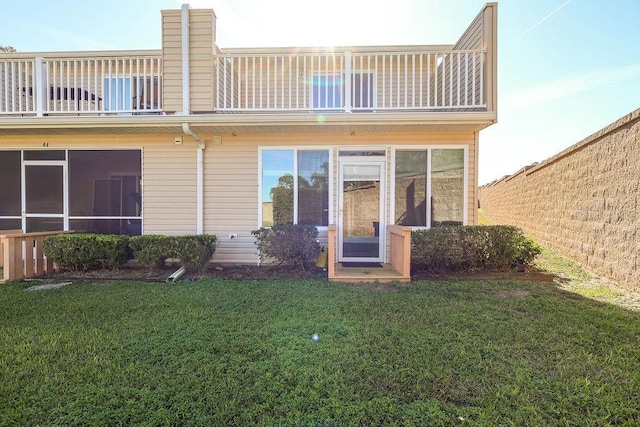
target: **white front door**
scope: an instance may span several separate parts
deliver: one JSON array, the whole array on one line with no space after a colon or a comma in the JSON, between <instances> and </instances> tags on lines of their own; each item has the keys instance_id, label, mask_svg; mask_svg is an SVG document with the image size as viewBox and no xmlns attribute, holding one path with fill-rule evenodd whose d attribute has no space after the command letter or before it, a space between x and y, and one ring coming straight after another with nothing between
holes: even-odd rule
<instances>
[{"instance_id":1,"label":"white front door","mask_svg":"<svg viewBox=\"0 0 640 427\"><path fill-rule=\"evenodd\" d=\"M339 162L339 181L338 258L338 262L383 262L385 246L384 231L385 217L384 213L385 187L385 156L374 157L355 157L340 157Z\"/></svg>"}]
</instances>

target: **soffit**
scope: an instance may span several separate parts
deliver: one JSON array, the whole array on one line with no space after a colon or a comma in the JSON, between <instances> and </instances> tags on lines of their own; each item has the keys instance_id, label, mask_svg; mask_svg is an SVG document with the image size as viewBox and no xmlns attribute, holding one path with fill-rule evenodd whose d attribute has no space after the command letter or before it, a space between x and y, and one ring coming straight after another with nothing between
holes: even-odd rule
<instances>
[{"instance_id":1,"label":"soffit","mask_svg":"<svg viewBox=\"0 0 640 427\"><path fill-rule=\"evenodd\" d=\"M133 116L117 117L41 117L0 118L0 135L105 135L182 134L182 123L189 123L192 130L204 134L289 133L371 133L462 132L479 131L496 122L496 113L474 112L453 113L441 112L388 113L316 114L308 113L296 114L208 114L184 116L174 115L137 117Z\"/></svg>"}]
</instances>

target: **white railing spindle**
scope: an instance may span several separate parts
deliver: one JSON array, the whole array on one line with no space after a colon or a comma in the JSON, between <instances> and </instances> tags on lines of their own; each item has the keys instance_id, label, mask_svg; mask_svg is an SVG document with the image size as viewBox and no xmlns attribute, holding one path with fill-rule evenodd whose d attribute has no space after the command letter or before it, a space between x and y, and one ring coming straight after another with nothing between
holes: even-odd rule
<instances>
[{"instance_id":1,"label":"white railing spindle","mask_svg":"<svg viewBox=\"0 0 640 427\"><path fill-rule=\"evenodd\" d=\"M441 51L406 51L392 50L388 52L361 51L355 50L346 52L244 52L227 53L219 51L215 57L216 70L213 78L216 85L214 108L216 112L292 112L299 111L322 112L429 110L481 110L486 108L484 61L485 52L481 50ZM46 55L39 59L17 56L0 57L0 115L131 114L162 111L162 65L160 56L133 55L120 57L110 54L84 57L76 54L65 57Z\"/></svg>"}]
</instances>

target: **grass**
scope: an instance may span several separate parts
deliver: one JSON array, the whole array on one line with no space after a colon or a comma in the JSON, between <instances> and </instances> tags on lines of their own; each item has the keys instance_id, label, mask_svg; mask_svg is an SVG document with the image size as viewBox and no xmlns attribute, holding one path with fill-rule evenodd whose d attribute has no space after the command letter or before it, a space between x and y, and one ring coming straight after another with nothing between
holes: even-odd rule
<instances>
[{"instance_id":1,"label":"grass","mask_svg":"<svg viewBox=\"0 0 640 427\"><path fill-rule=\"evenodd\" d=\"M104 284L78 283L50 291L24 292L24 283L0 285L0 425L385 425L636 425L640 420L640 346L640 314L590 300L548 284L520 282L421 282L383 287L347 285L317 281L206 281L167 283L117 282ZM311 341L312 333L319 333L320 342Z\"/></svg>"},{"instance_id":2,"label":"grass","mask_svg":"<svg viewBox=\"0 0 640 427\"><path fill-rule=\"evenodd\" d=\"M561 256L549 248L542 246L542 253L535 259L535 266L542 270L552 272L560 278L562 282L562 289L590 298L603 302L614 304L633 309L640 310L640 296L636 293L631 292L619 287L613 282L586 270L577 263L567 258ZM493 225L494 223L482 209L478 209L479 225Z\"/></svg>"}]
</instances>

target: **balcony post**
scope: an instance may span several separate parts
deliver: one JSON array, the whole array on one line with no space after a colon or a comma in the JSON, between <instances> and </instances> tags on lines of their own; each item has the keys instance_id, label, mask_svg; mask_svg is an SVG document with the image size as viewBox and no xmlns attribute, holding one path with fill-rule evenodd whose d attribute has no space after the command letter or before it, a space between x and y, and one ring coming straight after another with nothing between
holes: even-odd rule
<instances>
[{"instance_id":1,"label":"balcony post","mask_svg":"<svg viewBox=\"0 0 640 427\"><path fill-rule=\"evenodd\" d=\"M43 58L41 57L35 57L35 86L33 89L33 93L35 97L36 117L42 117L44 113L45 97L47 90L45 86Z\"/></svg>"},{"instance_id":2,"label":"balcony post","mask_svg":"<svg viewBox=\"0 0 640 427\"><path fill-rule=\"evenodd\" d=\"M345 51L344 58L345 58L344 79L345 79L344 86L344 111L350 113L352 112L352 101L351 97L352 91L352 69L351 71L352 63L352 56L350 51Z\"/></svg>"}]
</instances>

